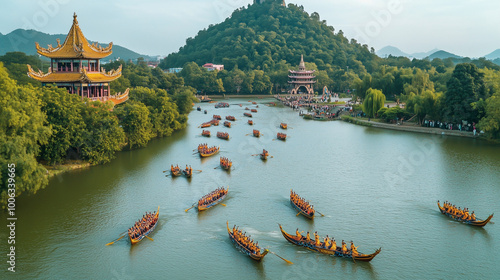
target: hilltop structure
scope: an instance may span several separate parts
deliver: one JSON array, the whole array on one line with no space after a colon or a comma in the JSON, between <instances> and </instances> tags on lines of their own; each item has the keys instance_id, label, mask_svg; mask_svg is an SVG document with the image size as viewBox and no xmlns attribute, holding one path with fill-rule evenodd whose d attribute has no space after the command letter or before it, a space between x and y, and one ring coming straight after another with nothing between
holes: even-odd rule
<instances>
[{"instance_id":1,"label":"hilltop structure","mask_svg":"<svg viewBox=\"0 0 500 280\"><path fill-rule=\"evenodd\" d=\"M62 46L59 39L55 48L50 45L46 48L41 48L37 42L36 47L38 54L42 55L51 59L51 66L46 74L40 70L36 73L29 64L28 67L28 76L41 82L43 86L50 84L56 84L58 87L67 89L70 94L76 94L84 98L88 98L94 101L98 100L103 102L112 101L115 105L124 102L128 99L129 88L122 94L111 95L110 90L110 82L117 79L121 76L122 67L108 72L101 68L100 59L104 58L112 54L112 42L105 49L96 43L90 44L85 37L79 27L76 14L73 14L73 24Z\"/></svg>"},{"instance_id":2,"label":"hilltop structure","mask_svg":"<svg viewBox=\"0 0 500 280\"><path fill-rule=\"evenodd\" d=\"M289 92L291 94L297 94L302 92L298 90L305 90L304 94L305 93L310 94L314 94L314 90L313 87L316 82L314 74L315 70L306 70L305 63L302 54L301 57L301 61L299 65L299 70L297 71L293 70L289 70L289 80L288 82L292 88Z\"/></svg>"}]
</instances>

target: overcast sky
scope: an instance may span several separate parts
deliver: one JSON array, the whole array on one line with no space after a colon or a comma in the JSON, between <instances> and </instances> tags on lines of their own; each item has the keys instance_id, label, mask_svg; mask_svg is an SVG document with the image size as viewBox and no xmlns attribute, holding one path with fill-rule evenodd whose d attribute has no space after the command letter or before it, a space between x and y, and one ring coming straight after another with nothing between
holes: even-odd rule
<instances>
[{"instance_id":1,"label":"overcast sky","mask_svg":"<svg viewBox=\"0 0 500 280\"><path fill-rule=\"evenodd\" d=\"M6 34L18 28L29 28L52 34L67 33L71 25L73 12L77 13L80 26L88 39L106 43L111 41L142 54L155 55L165 55L178 50L185 42L186 38L195 36L199 30L222 21L231 14L234 9L249 4L252 0L186 0L182 1L164 0L40 0L25 0L7 1L3 0L0 21L0 33ZM395 46L408 53L428 51L435 48L445 50L461 56L477 57L485 55L500 48L500 1L496 0L372 0L296 0L290 3L303 5L308 13L318 12L323 20L334 27L336 31L342 29L347 38L356 38L360 43L367 44L377 50L388 45Z\"/></svg>"}]
</instances>

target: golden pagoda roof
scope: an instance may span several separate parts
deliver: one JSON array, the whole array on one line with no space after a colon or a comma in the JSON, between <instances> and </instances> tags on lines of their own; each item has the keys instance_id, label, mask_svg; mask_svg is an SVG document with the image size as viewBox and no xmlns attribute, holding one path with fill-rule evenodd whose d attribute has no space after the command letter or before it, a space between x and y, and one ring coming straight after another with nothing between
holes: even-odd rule
<instances>
[{"instance_id":1,"label":"golden pagoda roof","mask_svg":"<svg viewBox=\"0 0 500 280\"><path fill-rule=\"evenodd\" d=\"M122 65L116 70L112 70L108 72L101 68L101 72L87 72L84 67L81 72L54 72L49 68L49 72L44 73L40 70L36 71L28 64L28 76L34 79L44 83L53 83L74 82L93 83L106 82L110 82L120 77L122 73Z\"/></svg>"},{"instance_id":2,"label":"golden pagoda roof","mask_svg":"<svg viewBox=\"0 0 500 280\"><path fill-rule=\"evenodd\" d=\"M75 58L98 59L103 58L112 54L112 42L105 48L99 46L97 42L90 44L83 34L78 24L76 12L73 16L73 24L62 46L59 39L57 39L57 47L53 49L52 45L48 45L48 48L43 48L37 43L35 43L38 54L51 58Z\"/></svg>"}]
</instances>

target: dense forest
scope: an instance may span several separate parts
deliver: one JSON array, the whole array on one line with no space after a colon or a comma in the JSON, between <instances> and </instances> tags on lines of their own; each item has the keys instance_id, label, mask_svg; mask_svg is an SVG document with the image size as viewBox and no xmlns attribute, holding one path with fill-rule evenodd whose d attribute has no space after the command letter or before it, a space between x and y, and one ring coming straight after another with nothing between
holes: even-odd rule
<instances>
[{"instance_id":1,"label":"dense forest","mask_svg":"<svg viewBox=\"0 0 500 280\"><path fill-rule=\"evenodd\" d=\"M51 86L41 87L40 83L26 77L27 64L44 66L37 56L27 56L23 53L8 53L0 58L0 166L6 166L13 163L16 167L16 195L23 193L34 193L48 184L47 170L44 166L63 164L68 160L77 159L94 165L109 162L119 150L145 147L149 140L155 137L165 137L187 125L187 116L195 100L193 88L184 86L183 79L173 74L166 74L162 71L151 70L143 61L137 64L123 63L123 76L112 84L113 90L122 91L130 87L130 100L113 108L111 104L83 100L76 95L68 94L66 90ZM5 206L7 195L7 168L1 168L0 173L0 187L1 205ZM118 66L111 64L108 68Z\"/></svg>"}]
</instances>

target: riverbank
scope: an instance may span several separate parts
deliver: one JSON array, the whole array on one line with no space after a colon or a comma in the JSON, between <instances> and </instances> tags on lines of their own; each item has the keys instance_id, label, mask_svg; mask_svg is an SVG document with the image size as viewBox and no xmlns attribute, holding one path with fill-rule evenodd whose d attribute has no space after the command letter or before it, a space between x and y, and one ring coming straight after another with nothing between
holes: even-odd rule
<instances>
[{"instance_id":1,"label":"riverbank","mask_svg":"<svg viewBox=\"0 0 500 280\"><path fill-rule=\"evenodd\" d=\"M65 162L66 163L55 165L44 165L47 171L48 178L50 178L56 175L69 171L79 169L87 168L91 166L93 166L88 162L86 162L82 160L69 160Z\"/></svg>"},{"instance_id":2,"label":"riverbank","mask_svg":"<svg viewBox=\"0 0 500 280\"><path fill-rule=\"evenodd\" d=\"M475 136L472 132L468 132L455 130L445 130L438 128L431 128L418 126L411 123L402 125L394 124L380 123L382 122L363 120L365 119L356 118L344 115L340 118L344 121L359 125L377 128L388 129L402 131L421 133L443 135L459 137L476 138L483 139L478 132Z\"/></svg>"}]
</instances>

